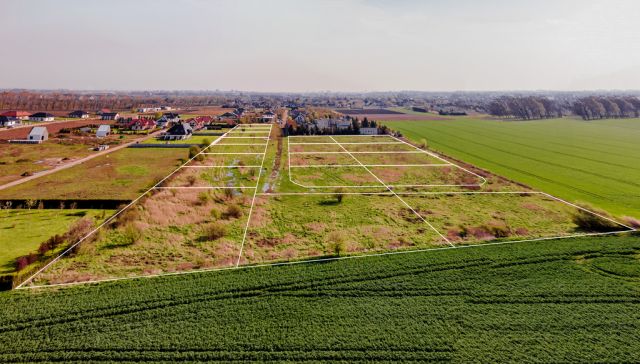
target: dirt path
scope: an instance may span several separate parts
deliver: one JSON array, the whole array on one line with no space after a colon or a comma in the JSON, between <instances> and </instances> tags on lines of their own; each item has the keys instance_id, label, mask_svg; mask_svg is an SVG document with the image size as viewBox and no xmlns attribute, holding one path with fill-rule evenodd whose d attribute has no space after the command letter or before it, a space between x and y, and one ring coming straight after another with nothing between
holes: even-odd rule
<instances>
[{"instance_id":1,"label":"dirt path","mask_svg":"<svg viewBox=\"0 0 640 364\"><path fill-rule=\"evenodd\" d=\"M35 173L34 175L22 178L18 180L10 182L6 184L0 186L0 190L8 188L51 174L62 170L67 169L80 164L97 157L108 154L127 147L130 145L140 142L155 136L163 130L159 130L141 138L136 139L121 145L109 148L109 149L91 155L45 171Z\"/></svg>"}]
</instances>

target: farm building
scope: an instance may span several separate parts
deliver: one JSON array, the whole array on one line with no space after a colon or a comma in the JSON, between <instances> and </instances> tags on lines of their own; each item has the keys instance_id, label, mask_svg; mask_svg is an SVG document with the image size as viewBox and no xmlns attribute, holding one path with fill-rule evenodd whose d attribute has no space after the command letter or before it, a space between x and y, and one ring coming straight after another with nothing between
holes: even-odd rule
<instances>
[{"instance_id":1,"label":"farm building","mask_svg":"<svg viewBox=\"0 0 640 364\"><path fill-rule=\"evenodd\" d=\"M28 120L30 115L30 113L23 111L11 110L0 114L0 116L12 117L16 118L20 120Z\"/></svg>"},{"instance_id":2,"label":"farm building","mask_svg":"<svg viewBox=\"0 0 640 364\"><path fill-rule=\"evenodd\" d=\"M141 108L137 108L137 112L143 113L152 112L156 112L161 110L161 108L159 107L139 107Z\"/></svg>"},{"instance_id":3,"label":"farm building","mask_svg":"<svg viewBox=\"0 0 640 364\"><path fill-rule=\"evenodd\" d=\"M160 137L160 139L165 140L184 140L190 138L192 135L193 130L189 124L184 122L182 122L172 126L167 132Z\"/></svg>"},{"instance_id":4,"label":"farm building","mask_svg":"<svg viewBox=\"0 0 640 364\"><path fill-rule=\"evenodd\" d=\"M119 113L115 112L103 112L101 115L101 120L115 120L119 117Z\"/></svg>"},{"instance_id":5,"label":"farm building","mask_svg":"<svg viewBox=\"0 0 640 364\"><path fill-rule=\"evenodd\" d=\"M362 127L359 129L359 133L362 135L377 135L378 133L378 128L376 127Z\"/></svg>"},{"instance_id":6,"label":"farm building","mask_svg":"<svg viewBox=\"0 0 640 364\"><path fill-rule=\"evenodd\" d=\"M20 124L21 120L15 117L5 116L0 116L0 127L9 127L7 128L13 127Z\"/></svg>"},{"instance_id":7,"label":"farm building","mask_svg":"<svg viewBox=\"0 0 640 364\"><path fill-rule=\"evenodd\" d=\"M89 113L81 110L75 110L68 114L69 117L72 118L80 118L84 119L85 118L89 118Z\"/></svg>"},{"instance_id":8,"label":"farm building","mask_svg":"<svg viewBox=\"0 0 640 364\"><path fill-rule=\"evenodd\" d=\"M30 141L37 142L39 143L47 140L48 138L48 131L46 127L42 126L38 126L32 128L28 136L28 140Z\"/></svg>"},{"instance_id":9,"label":"farm building","mask_svg":"<svg viewBox=\"0 0 640 364\"><path fill-rule=\"evenodd\" d=\"M108 125L100 125L96 133L96 137L101 138L107 137L111 132L110 126Z\"/></svg>"},{"instance_id":10,"label":"farm building","mask_svg":"<svg viewBox=\"0 0 640 364\"><path fill-rule=\"evenodd\" d=\"M55 117L52 114L43 112L39 112L29 116L29 120L32 121L44 122L53 121Z\"/></svg>"},{"instance_id":11,"label":"farm building","mask_svg":"<svg viewBox=\"0 0 640 364\"><path fill-rule=\"evenodd\" d=\"M218 116L218 120L222 121L223 120L237 120L239 116L234 113L230 112L225 112L224 114Z\"/></svg>"}]
</instances>

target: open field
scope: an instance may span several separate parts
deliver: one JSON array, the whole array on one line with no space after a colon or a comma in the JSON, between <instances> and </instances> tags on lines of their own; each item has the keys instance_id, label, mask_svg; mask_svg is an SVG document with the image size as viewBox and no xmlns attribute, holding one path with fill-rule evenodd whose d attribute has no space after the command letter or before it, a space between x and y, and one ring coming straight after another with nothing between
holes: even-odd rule
<instances>
[{"instance_id":1,"label":"open field","mask_svg":"<svg viewBox=\"0 0 640 364\"><path fill-rule=\"evenodd\" d=\"M82 218L103 218L110 215L113 211L103 210L45 210L39 209L25 210L18 209L14 210L0 210L0 274L9 273L15 270L15 259L37 251L40 244L52 236L65 233L73 223Z\"/></svg>"},{"instance_id":2,"label":"open field","mask_svg":"<svg viewBox=\"0 0 640 364\"><path fill-rule=\"evenodd\" d=\"M185 149L160 148L126 148L90 160L73 167L14 186L0 191L0 198L7 199L133 199L171 172L177 167L180 159L187 159L188 153Z\"/></svg>"},{"instance_id":3,"label":"open field","mask_svg":"<svg viewBox=\"0 0 640 364\"><path fill-rule=\"evenodd\" d=\"M403 133L407 137L416 142L424 138L431 148L493 172L529 185L533 187L569 200L587 202L618 215L640 216L640 142L640 119L585 121L570 118L534 121L495 121L471 118L459 118L445 121L419 122L385 122L388 126Z\"/></svg>"},{"instance_id":4,"label":"open field","mask_svg":"<svg viewBox=\"0 0 640 364\"><path fill-rule=\"evenodd\" d=\"M97 241L79 245L81 253L64 257L35 278L34 285L86 281L234 266L305 259L316 257L347 256L389 251L448 248L500 241L520 241L629 230L624 226L539 192L534 191L468 165L460 166L432 153L390 137L362 137L354 136L330 137L331 145L324 140L299 144L300 138L280 138L276 132L261 144L225 144L237 140L225 135L204 151L230 147L226 154L200 154L101 230ZM351 159L351 164L331 165L307 165L291 164L292 159L321 156L326 154L289 152L300 147L336 146L340 151L329 154ZM403 152L385 149L390 146L405 148L409 155L422 155L429 161L436 160L440 163L406 164L395 158ZM367 157L369 164L361 163L360 154Z\"/></svg>"},{"instance_id":5,"label":"open field","mask_svg":"<svg viewBox=\"0 0 640 364\"><path fill-rule=\"evenodd\" d=\"M294 361L371 362L376 361L533 362L640 362L639 238L611 236L527 243L393 255L330 262L247 269L105 283L58 290L23 290L0 293L0 362L48 361Z\"/></svg>"}]
</instances>

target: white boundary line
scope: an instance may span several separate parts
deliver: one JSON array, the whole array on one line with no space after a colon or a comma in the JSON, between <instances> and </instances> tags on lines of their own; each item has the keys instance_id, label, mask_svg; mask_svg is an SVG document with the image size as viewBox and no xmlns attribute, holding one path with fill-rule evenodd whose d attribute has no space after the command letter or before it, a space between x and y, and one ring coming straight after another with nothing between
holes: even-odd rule
<instances>
[{"instance_id":1,"label":"white boundary line","mask_svg":"<svg viewBox=\"0 0 640 364\"><path fill-rule=\"evenodd\" d=\"M624 227L629 230L612 231L614 232L574 234L564 236L548 237L521 240L492 242L452 246L444 247L408 250L347 256L343 257L334 257L262 264L240 266L221 268L202 269L183 272L171 272L149 275L105 279L89 281L44 285L24 286L37 275L60 258L73 247L68 249L22 283L15 289L33 289L95 284L97 283L173 276L240 269L248 269L322 262L371 257L458 249L490 246L507 245L519 243L576 238L592 236L603 236L628 233L638 231L636 229L594 212L541 191L458 191L436 192L399 192L391 191L387 193L375 192L368 193L345 192L345 194L354 195L358 194L365 195L371 194L386 195L392 195L405 194L409 195L432 194L541 194L579 209L588 212ZM157 187L154 186L111 217L75 244L75 246L127 209L145 195ZM256 195L270 196L275 195L303 195L336 194L329 192L274 193L257 193L259 186L247 188L255 188L253 204ZM159 184L178 171L180 167L157 183ZM263 163L266 156L266 147L263 157ZM248 153L252 154L262 154L260 153ZM250 221L249 217L247 228ZM260 180L258 177L258 185Z\"/></svg>"},{"instance_id":2,"label":"white boundary line","mask_svg":"<svg viewBox=\"0 0 640 364\"><path fill-rule=\"evenodd\" d=\"M253 137L249 136L245 137L239 137L227 136L226 139L259 139L268 140L268 137Z\"/></svg>"},{"instance_id":3,"label":"white boundary line","mask_svg":"<svg viewBox=\"0 0 640 364\"><path fill-rule=\"evenodd\" d=\"M305 154L349 154L347 153L356 154L425 154L424 152L418 151L368 151L364 152L358 151L359 152L329 151L312 151L306 152L289 152L288 154L294 155ZM436 159L442 160L440 157ZM453 164L451 163L447 161L447 163Z\"/></svg>"},{"instance_id":4,"label":"white boundary line","mask_svg":"<svg viewBox=\"0 0 640 364\"><path fill-rule=\"evenodd\" d=\"M104 226L108 224L150 192L158 187L159 185L179 171L183 166L192 161L203 152L201 151L195 155L173 171L124 207L107 219L86 235L63 251L52 260L16 287L18 289L29 283L38 275L71 251L77 246L95 233ZM228 131L209 144L209 147L219 142L229 131Z\"/></svg>"},{"instance_id":5,"label":"white boundary line","mask_svg":"<svg viewBox=\"0 0 640 364\"><path fill-rule=\"evenodd\" d=\"M169 190L174 189L253 189L257 187L247 186L170 186L168 187L157 187L153 188L158 190L165 189Z\"/></svg>"},{"instance_id":6,"label":"white boundary line","mask_svg":"<svg viewBox=\"0 0 640 364\"><path fill-rule=\"evenodd\" d=\"M442 167L451 166L451 164L389 164L363 164L363 166L370 167ZM306 168L327 167L360 167L360 165L336 164L337 165L326 164L324 165L292 165L291 168Z\"/></svg>"},{"instance_id":7,"label":"white boundary line","mask_svg":"<svg viewBox=\"0 0 640 364\"><path fill-rule=\"evenodd\" d=\"M257 165L232 165L228 166L212 165L208 165L204 166L200 165L201 166L192 165L188 165L190 166L184 166L181 168L261 168L261 166Z\"/></svg>"},{"instance_id":8,"label":"white boundary line","mask_svg":"<svg viewBox=\"0 0 640 364\"><path fill-rule=\"evenodd\" d=\"M257 194L260 186L259 186L266 157L267 149L269 144L268 141L265 145L265 147L261 164L261 168L260 168L250 207L245 227L241 245L240 250L236 264L236 269L240 264L247 235L251 220L252 213L254 206Z\"/></svg>"},{"instance_id":9,"label":"white boundary line","mask_svg":"<svg viewBox=\"0 0 640 364\"><path fill-rule=\"evenodd\" d=\"M392 193L417 216L434 231L448 244L453 247L455 246L431 224L414 209L407 203L398 195L394 192L392 188L387 185L377 176L361 163L355 156L351 155L353 159L357 162L368 172L372 175L375 179ZM348 150L341 145L341 144L336 141L337 144L346 151ZM335 141L334 137L330 138Z\"/></svg>"},{"instance_id":10,"label":"white boundary line","mask_svg":"<svg viewBox=\"0 0 640 364\"><path fill-rule=\"evenodd\" d=\"M246 144L240 143L221 143L216 145L221 146L264 146L264 144L260 143L244 143Z\"/></svg>"},{"instance_id":11,"label":"white boundary line","mask_svg":"<svg viewBox=\"0 0 640 364\"><path fill-rule=\"evenodd\" d=\"M208 155L260 155L264 153L256 152L239 152L235 153L231 152L204 152L201 154Z\"/></svg>"},{"instance_id":12,"label":"white boundary line","mask_svg":"<svg viewBox=\"0 0 640 364\"><path fill-rule=\"evenodd\" d=\"M364 258L418 253L443 251L455 249L474 248L478 248L488 246L508 245L527 242L534 242L576 238L594 236L603 236L629 233L637 230L628 230L600 233L595 233L575 234L557 237L548 237L520 240L491 242L463 245L440 247L377 253L372 253L339 257L333 257L293 261L283 262L268 263L220 268L213 268L187 271L183 272L171 272L149 275L145 275L129 277L111 278L97 280L56 284L33 286L16 287L16 289L42 289L58 287L64 287L130 280L176 276L193 274L234 270L296 265L301 264L326 262L350 259Z\"/></svg>"},{"instance_id":13,"label":"white boundary line","mask_svg":"<svg viewBox=\"0 0 640 364\"><path fill-rule=\"evenodd\" d=\"M403 144L405 143L397 142L351 142L347 143L341 143L339 144L350 145L398 145ZM290 143L290 145L332 145L336 143L313 142L310 142L308 143Z\"/></svg>"}]
</instances>

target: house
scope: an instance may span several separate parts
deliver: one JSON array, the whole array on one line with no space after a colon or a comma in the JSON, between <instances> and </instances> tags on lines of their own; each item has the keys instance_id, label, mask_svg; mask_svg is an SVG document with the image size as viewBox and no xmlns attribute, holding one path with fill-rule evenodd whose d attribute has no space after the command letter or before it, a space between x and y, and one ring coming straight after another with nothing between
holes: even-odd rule
<instances>
[{"instance_id":1,"label":"house","mask_svg":"<svg viewBox=\"0 0 640 364\"><path fill-rule=\"evenodd\" d=\"M156 127L156 123L153 119L147 118L142 118L138 119L134 119L132 123L130 125L130 129L136 131L140 131L153 129Z\"/></svg>"},{"instance_id":2,"label":"house","mask_svg":"<svg viewBox=\"0 0 640 364\"><path fill-rule=\"evenodd\" d=\"M101 120L115 120L119 118L119 113L115 112L103 112L101 115Z\"/></svg>"},{"instance_id":3,"label":"house","mask_svg":"<svg viewBox=\"0 0 640 364\"><path fill-rule=\"evenodd\" d=\"M340 119L341 120L336 120L334 126L339 130L345 130L352 126L352 122L348 120L344 120Z\"/></svg>"},{"instance_id":4,"label":"house","mask_svg":"<svg viewBox=\"0 0 640 364\"><path fill-rule=\"evenodd\" d=\"M89 113L81 110L75 110L68 114L69 117L72 118L80 118L84 119L85 118L89 118Z\"/></svg>"},{"instance_id":5,"label":"house","mask_svg":"<svg viewBox=\"0 0 640 364\"><path fill-rule=\"evenodd\" d=\"M47 140L48 138L48 131L46 127L42 126L38 126L32 128L28 136L28 140L34 142L40 143Z\"/></svg>"},{"instance_id":6,"label":"house","mask_svg":"<svg viewBox=\"0 0 640 364\"><path fill-rule=\"evenodd\" d=\"M100 125L96 133L96 137L99 138L103 138L108 136L111 132L110 125Z\"/></svg>"},{"instance_id":7,"label":"house","mask_svg":"<svg viewBox=\"0 0 640 364\"><path fill-rule=\"evenodd\" d=\"M213 122L213 118L210 116L200 116L198 117L189 119L187 122L191 126L193 130L198 130L206 127L204 126Z\"/></svg>"},{"instance_id":8,"label":"house","mask_svg":"<svg viewBox=\"0 0 640 364\"><path fill-rule=\"evenodd\" d=\"M236 114L231 112L226 112L223 114L218 116L218 120L236 120L240 117Z\"/></svg>"},{"instance_id":9,"label":"house","mask_svg":"<svg viewBox=\"0 0 640 364\"><path fill-rule=\"evenodd\" d=\"M20 124L21 120L15 117L5 116L0 116L0 127L4 127L11 128L15 126Z\"/></svg>"},{"instance_id":10,"label":"house","mask_svg":"<svg viewBox=\"0 0 640 364\"><path fill-rule=\"evenodd\" d=\"M243 116L246 110L243 108L236 108L232 113L234 114L239 118Z\"/></svg>"},{"instance_id":11,"label":"house","mask_svg":"<svg viewBox=\"0 0 640 364\"><path fill-rule=\"evenodd\" d=\"M103 109L96 111L97 116L98 115L101 115L105 113L110 113L111 111L111 110L107 108L103 108Z\"/></svg>"},{"instance_id":12,"label":"house","mask_svg":"<svg viewBox=\"0 0 640 364\"><path fill-rule=\"evenodd\" d=\"M29 116L29 120L31 121L46 122L53 121L55 117L52 114L43 112L39 112Z\"/></svg>"},{"instance_id":13,"label":"house","mask_svg":"<svg viewBox=\"0 0 640 364\"><path fill-rule=\"evenodd\" d=\"M139 107L141 108L137 108L137 112L141 113L154 112L160 111L162 109L159 107Z\"/></svg>"},{"instance_id":14,"label":"house","mask_svg":"<svg viewBox=\"0 0 640 364\"><path fill-rule=\"evenodd\" d=\"M109 145L99 145L93 149L95 150L93 151L103 151L109 149Z\"/></svg>"},{"instance_id":15,"label":"house","mask_svg":"<svg viewBox=\"0 0 640 364\"><path fill-rule=\"evenodd\" d=\"M323 118L325 119L316 119L314 122L317 128L321 130L331 128L333 124L333 119L329 119Z\"/></svg>"},{"instance_id":16,"label":"house","mask_svg":"<svg viewBox=\"0 0 640 364\"><path fill-rule=\"evenodd\" d=\"M299 124L304 124L306 122L306 118L305 118L304 114L300 113L292 119Z\"/></svg>"},{"instance_id":17,"label":"house","mask_svg":"<svg viewBox=\"0 0 640 364\"><path fill-rule=\"evenodd\" d=\"M359 129L359 133L362 135L377 135L378 133L378 128L376 127L362 127Z\"/></svg>"},{"instance_id":18,"label":"house","mask_svg":"<svg viewBox=\"0 0 640 364\"><path fill-rule=\"evenodd\" d=\"M268 112L263 113L259 120L262 122L268 123L273 122L276 117L276 114L270 111L266 111Z\"/></svg>"},{"instance_id":19,"label":"house","mask_svg":"<svg viewBox=\"0 0 640 364\"><path fill-rule=\"evenodd\" d=\"M180 120L180 115L177 113L164 113L163 116L168 122L179 122Z\"/></svg>"},{"instance_id":20,"label":"house","mask_svg":"<svg viewBox=\"0 0 640 364\"><path fill-rule=\"evenodd\" d=\"M159 138L162 140L183 140L187 139L191 137L193 131L190 125L184 122L181 122L174 125L165 133Z\"/></svg>"},{"instance_id":21,"label":"house","mask_svg":"<svg viewBox=\"0 0 640 364\"><path fill-rule=\"evenodd\" d=\"M160 110L161 108L161 110L170 111L172 110L172 107L168 106L161 106Z\"/></svg>"},{"instance_id":22,"label":"house","mask_svg":"<svg viewBox=\"0 0 640 364\"><path fill-rule=\"evenodd\" d=\"M20 120L28 120L29 118L30 113L24 111L10 110L12 111L8 111L1 114L0 115L1 116L11 117L16 118Z\"/></svg>"}]
</instances>

